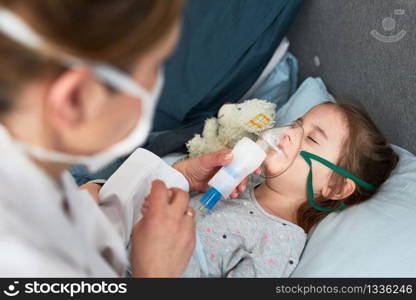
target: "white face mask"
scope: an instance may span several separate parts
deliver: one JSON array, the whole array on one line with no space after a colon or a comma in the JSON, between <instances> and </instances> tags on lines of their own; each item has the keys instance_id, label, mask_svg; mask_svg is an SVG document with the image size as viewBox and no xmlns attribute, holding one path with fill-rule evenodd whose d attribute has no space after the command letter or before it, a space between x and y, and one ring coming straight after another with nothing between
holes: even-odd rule
<instances>
[{"instance_id":1,"label":"white face mask","mask_svg":"<svg viewBox=\"0 0 416 300\"><path fill-rule=\"evenodd\" d=\"M53 151L18 141L15 141L16 145L23 151L40 160L59 162L71 164L81 164L85 165L89 172L96 172L117 158L130 153L145 142L150 132L152 126L154 113L156 109L157 101L161 93L164 81L163 71L160 70L157 77L157 81L152 92L148 92L143 88L128 75L107 64L91 62L86 62L80 59L68 55L64 55L64 64L72 66L77 65L88 65L97 77L116 89L142 100L142 111L141 116L134 130L125 138L116 144L101 152L92 155L82 156ZM39 36L35 33L17 16L8 10L0 9L0 31L12 39L30 48L38 49L45 44Z\"/></svg>"}]
</instances>

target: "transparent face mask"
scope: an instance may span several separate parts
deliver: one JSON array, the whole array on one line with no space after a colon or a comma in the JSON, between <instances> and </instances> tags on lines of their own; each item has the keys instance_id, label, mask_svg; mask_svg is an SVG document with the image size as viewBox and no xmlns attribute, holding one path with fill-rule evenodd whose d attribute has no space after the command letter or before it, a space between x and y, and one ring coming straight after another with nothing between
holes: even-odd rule
<instances>
[{"instance_id":1,"label":"transparent face mask","mask_svg":"<svg viewBox=\"0 0 416 300\"><path fill-rule=\"evenodd\" d=\"M279 176L287 170L293 163L296 158L299 154L303 136L303 127L297 122L295 122L289 126L277 127L266 130L259 136L256 143L261 146L267 155L261 166L262 171L261 176L264 178L271 178Z\"/></svg>"}]
</instances>

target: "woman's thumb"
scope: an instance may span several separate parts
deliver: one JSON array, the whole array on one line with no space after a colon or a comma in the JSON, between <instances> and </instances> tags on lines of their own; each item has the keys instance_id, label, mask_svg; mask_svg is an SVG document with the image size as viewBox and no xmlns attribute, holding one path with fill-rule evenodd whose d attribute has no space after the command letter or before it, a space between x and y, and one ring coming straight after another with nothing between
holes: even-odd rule
<instances>
[{"instance_id":1,"label":"woman's thumb","mask_svg":"<svg viewBox=\"0 0 416 300\"><path fill-rule=\"evenodd\" d=\"M216 159L218 164L216 165L222 165L227 164L231 161L232 157L232 151L229 149L222 149L216 153Z\"/></svg>"},{"instance_id":2,"label":"woman's thumb","mask_svg":"<svg viewBox=\"0 0 416 300\"><path fill-rule=\"evenodd\" d=\"M231 161L232 155L231 150L229 149L223 149L206 155L205 154L202 158L201 156L202 163L205 167L212 168L222 166L227 164Z\"/></svg>"}]
</instances>

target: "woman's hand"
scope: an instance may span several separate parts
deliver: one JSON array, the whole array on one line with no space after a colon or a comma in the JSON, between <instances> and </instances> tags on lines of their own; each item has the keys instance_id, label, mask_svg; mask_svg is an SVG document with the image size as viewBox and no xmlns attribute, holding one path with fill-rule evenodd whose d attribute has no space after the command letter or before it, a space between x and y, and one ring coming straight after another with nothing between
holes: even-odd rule
<instances>
[{"instance_id":1,"label":"woman's hand","mask_svg":"<svg viewBox=\"0 0 416 300\"><path fill-rule=\"evenodd\" d=\"M183 161L174 164L173 167L182 173L188 181L190 186L190 190L205 192L209 189L208 182L222 166L229 164L232 160L232 153L230 149L223 149L216 152L204 155ZM246 177L236 188L230 195L231 199L237 197L239 193L245 191L248 181L248 177ZM257 169L254 173L258 175L260 174L260 169Z\"/></svg>"},{"instance_id":2,"label":"woman's hand","mask_svg":"<svg viewBox=\"0 0 416 300\"><path fill-rule=\"evenodd\" d=\"M100 204L100 201L98 195L100 190L102 186L100 184L92 183L89 183L82 185L78 188L82 189L87 190L91 196L98 205Z\"/></svg>"},{"instance_id":3,"label":"woman's hand","mask_svg":"<svg viewBox=\"0 0 416 300\"><path fill-rule=\"evenodd\" d=\"M188 207L189 199L189 194L177 188L167 189L163 181L155 180L152 184L152 188L150 193L145 200L145 204L142 209L143 217L135 226L133 230L132 243L131 262L134 277L177 277L181 275L186 267L195 247L195 224L194 211Z\"/></svg>"}]
</instances>

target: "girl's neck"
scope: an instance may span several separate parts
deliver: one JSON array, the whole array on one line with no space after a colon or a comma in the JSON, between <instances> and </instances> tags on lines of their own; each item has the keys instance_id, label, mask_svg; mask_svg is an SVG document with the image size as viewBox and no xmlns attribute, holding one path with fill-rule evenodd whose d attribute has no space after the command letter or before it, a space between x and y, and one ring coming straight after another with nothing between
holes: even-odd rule
<instances>
[{"instance_id":1,"label":"girl's neck","mask_svg":"<svg viewBox=\"0 0 416 300\"><path fill-rule=\"evenodd\" d=\"M258 203L260 204L265 211L273 215L291 222L297 225L297 213L300 203L304 202L304 199L296 199L278 191L267 184L267 181L260 185L254 190L254 194Z\"/></svg>"}]
</instances>

